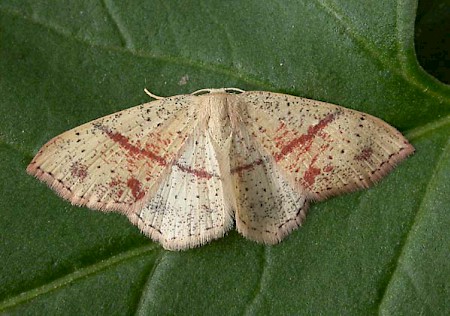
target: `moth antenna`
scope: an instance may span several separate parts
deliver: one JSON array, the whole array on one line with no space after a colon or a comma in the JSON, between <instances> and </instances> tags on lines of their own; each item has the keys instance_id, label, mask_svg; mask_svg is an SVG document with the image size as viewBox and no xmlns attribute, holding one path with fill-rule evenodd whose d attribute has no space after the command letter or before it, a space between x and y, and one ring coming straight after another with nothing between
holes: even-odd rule
<instances>
[{"instance_id":1,"label":"moth antenna","mask_svg":"<svg viewBox=\"0 0 450 316\"><path fill-rule=\"evenodd\" d=\"M243 93L246 91L241 89L232 87L230 88L212 89L213 88L203 89L202 89L192 92L191 95L198 95L204 93L224 92L236 92Z\"/></svg>"},{"instance_id":2,"label":"moth antenna","mask_svg":"<svg viewBox=\"0 0 450 316\"><path fill-rule=\"evenodd\" d=\"M144 87L144 92L152 98L153 98L157 100L165 99L165 97L158 96L152 93L145 88Z\"/></svg>"},{"instance_id":3,"label":"moth antenna","mask_svg":"<svg viewBox=\"0 0 450 316\"><path fill-rule=\"evenodd\" d=\"M203 93L209 93L213 90L211 89L207 88L209 89L202 89L192 92L191 95L197 95Z\"/></svg>"},{"instance_id":4,"label":"moth antenna","mask_svg":"<svg viewBox=\"0 0 450 316\"><path fill-rule=\"evenodd\" d=\"M232 87L228 88L225 88L225 91L229 92L227 91L234 92L244 93L247 91L237 88Z\"/></svg>"}]
</instances>

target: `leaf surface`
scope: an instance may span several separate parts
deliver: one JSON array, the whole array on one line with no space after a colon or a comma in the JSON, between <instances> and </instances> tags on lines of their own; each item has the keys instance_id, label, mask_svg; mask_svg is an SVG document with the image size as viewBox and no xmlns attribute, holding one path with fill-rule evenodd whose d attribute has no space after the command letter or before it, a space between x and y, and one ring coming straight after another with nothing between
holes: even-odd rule
<instances>
[{"instance_id":1,"label":"leaf surface","mask_svg":"<svg viewBox=\"0 0 450 316\"><path fill-rule=\"evenodd\" d=\"M450 310L450 269L449 263L450 225L450 89L426 73L418 64L414 50L415 1L362 1L350 0L278 1L144 1L122 2L109 0L66 2L5 0L0 3L0 187L0 311L13 314L224 314L411 314L444 314ZM106 214L72 206L58 197L48 188L25 173L28 162L46 141L64 131L98 117L148 101L148 97L141 90L145 87L160 96L187 93L203 88L237 87L247 90L268 90L293 94L341 105L378 116L403 132L416 148L416 153L373 188L314 204L304 226L276 246L263 246L244 239L233 230L224 238L197 249L181 252L168 252L146 238L120 214Z\"/></svg>"}]
</instances>

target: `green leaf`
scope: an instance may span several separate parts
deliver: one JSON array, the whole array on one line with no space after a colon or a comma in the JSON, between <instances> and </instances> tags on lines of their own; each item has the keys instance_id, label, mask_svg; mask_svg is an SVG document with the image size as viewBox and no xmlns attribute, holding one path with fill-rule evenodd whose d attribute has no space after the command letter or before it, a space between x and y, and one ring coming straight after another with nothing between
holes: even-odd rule
<instances>
[{"instance_id":1,"label":"green leaf","mask_svg":"<svg viewBox=\"0 0 450 316\"><path fill-rule=\"evenodd\" d=\"M371 314L446 314L450 309L450 251L450 188L450 89L424 72L416 60L413 41L416 1L360 1L352 0L276 1L72 1L4 1L0 5L0 186L0 312L14 314ZM314 204L305 225L277 246L264 246L248 241L232 230L226 237L199 248L182 252L168 252L146 238L120 214L106 214L72 206L25 172L25 168L40 146L57 134L95 118L148 101L144 87L159 95L180 94L211 87L237 87L248 90L268 90L288 93L342 105L378 116L405 133L416 149L416 154L399 165L397 169L373 188Z\"/></svg>"}]
</instances>

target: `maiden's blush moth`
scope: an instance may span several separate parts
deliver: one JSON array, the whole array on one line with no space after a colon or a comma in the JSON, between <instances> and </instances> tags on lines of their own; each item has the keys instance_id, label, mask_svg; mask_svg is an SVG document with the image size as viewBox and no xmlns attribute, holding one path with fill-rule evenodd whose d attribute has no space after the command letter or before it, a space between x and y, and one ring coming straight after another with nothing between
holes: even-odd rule
<instances>
[{"instance_id":1,"label":"maiden's blush moth","mask_svg":"<svg viewBox=\"0 0 450 316\"><path fill-rule=\"evenodd\" d=\"M61 196L74 204L104 211L116 211L124 214L148 236L169 250L180 250L198 246L224 235L235 222L237 230L247 238L267 244L275 244L300 225L306 216L308 202L367 187L381 178L399 162L415 151L399 131L374 116L326 103L288 95L263 91L244 91L233 88L220 89L203 89L190 94L161 98L148 93L157 100L100 118L75 128L55 137L42 147L27 168L28 172L45 182Z\"/></svg>"}]
</instances>

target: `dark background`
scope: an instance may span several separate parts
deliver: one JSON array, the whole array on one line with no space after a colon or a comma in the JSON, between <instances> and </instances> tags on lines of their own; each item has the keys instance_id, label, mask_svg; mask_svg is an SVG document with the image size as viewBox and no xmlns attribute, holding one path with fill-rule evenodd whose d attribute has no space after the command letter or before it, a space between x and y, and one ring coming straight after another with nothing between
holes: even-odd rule
<instances>
[{"instance_id":1,"label":"dark background","mask_svg":"<svg viewBox=\"0 0 450 316\"><path fill-rule=\"evenodd\" d=\"M450 0L421 0L418 5L416 21L415 42L417 58L421 66L429 73L446 84L450 84Z\"/></svg>"}]
</instances>

